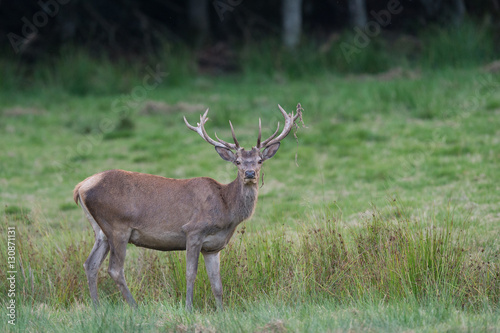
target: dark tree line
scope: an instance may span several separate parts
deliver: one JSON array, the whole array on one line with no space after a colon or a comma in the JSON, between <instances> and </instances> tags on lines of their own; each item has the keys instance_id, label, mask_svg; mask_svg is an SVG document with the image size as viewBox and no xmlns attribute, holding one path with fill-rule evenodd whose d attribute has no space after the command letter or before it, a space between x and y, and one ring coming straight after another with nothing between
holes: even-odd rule
<instances>
[{"instance_id":1,"label":"dark tree line","mask_svg":"<svg viewBox=\"0 0 500 333\"><path fill-rule=\"evenodd\" d=\"M2 47L17 54L51 51L65 44L78 44L93 50L105 50L113 54L140 54L153 51L165 41L183 43L196 47L215 44L218 40L233 43L257 42L264 38L279 38L286 47L295 48L305 39L326 39L332 32L366 26L369 22L384 19L383 15L393 7L401 9L383 28L412 34L431 24L450 26L459 26L467 17L478 20L488 19L494 24L500 20L500 0L327 0L323 1L305 0L271 0L267 1L243 0L152 0L148 1L132 0L113 1L87 0L17 0L13 1L0 1L0 38Z\"/></svg>"}]
</instances>

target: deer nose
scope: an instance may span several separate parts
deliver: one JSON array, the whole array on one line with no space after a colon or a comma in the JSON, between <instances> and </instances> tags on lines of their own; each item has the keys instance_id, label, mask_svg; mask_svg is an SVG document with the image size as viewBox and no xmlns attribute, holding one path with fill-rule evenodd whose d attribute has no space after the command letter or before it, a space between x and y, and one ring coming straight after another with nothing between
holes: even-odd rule
<instances>
[{"instance_id":1,"label":"deer nose","mask_svg":"<svg viewBox=\"0 0 500 333\"><path fill-rule=\"evenodd\" d=\"M250 179L254 179L255 177L255 171L251 170L249 171L245 171L245 178Z\"/></svg>"}]
</instances>

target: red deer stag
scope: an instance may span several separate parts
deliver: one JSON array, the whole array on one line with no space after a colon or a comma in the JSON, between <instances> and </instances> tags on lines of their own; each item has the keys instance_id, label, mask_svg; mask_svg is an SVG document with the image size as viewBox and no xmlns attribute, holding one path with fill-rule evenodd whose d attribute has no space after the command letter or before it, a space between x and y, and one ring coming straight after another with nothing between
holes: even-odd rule
<instances>
[{"instance_id":1,"label":"red deer stag","mask_svg":"<svg viewBox=\"0 0 500 333\"><path fill-rule=\"evenodd\" d=\"M208 109L200 118L200 122L197 127L190 125L184 116L187 127L196 132L206 141L214 146L221 158L238 166L238 175L234 181L226 185L220 183L211 178L203 177L188 179L173 179L147 174L118 170L111 170L98 173L79 183L74 190L74 201L80 204L95 233L95 243L84 266L93 303L98 305L97 280L97 273L108 252L110 253L108 273L117 285L128 304L133 307L137 305L127 286L124 276L124 267L127 243L131 243L137 246L163 251L186 250L186 310L192 310L194 281L197 273L199 253L203 254L207 271L218 308L222 309L222 286L220 274L220 252L228 243L238 225L252 216L257 202L259 173L263 162L275 155L283 139L288 135L296 120L303 115L301 107L298 103L296 114L289 114L279 105L280 110L285 119L285 126L278 136L279 124L275 133L265 140L261 142L261 123L259 118L259 133L256 146L247 151L237 141L232 124L230 123L234 143L227 143L216 136L217 141L209 137L204 127L207 120Z\"/></svg>"}]
</instances>

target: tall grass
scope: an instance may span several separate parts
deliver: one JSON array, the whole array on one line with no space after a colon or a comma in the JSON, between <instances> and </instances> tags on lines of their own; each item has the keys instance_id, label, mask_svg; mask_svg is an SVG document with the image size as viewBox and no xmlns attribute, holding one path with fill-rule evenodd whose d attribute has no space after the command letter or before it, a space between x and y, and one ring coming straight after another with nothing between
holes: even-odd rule
<instances>
[{"instance_id":1,"label":"tall grass","mask_svg":"<svg viewBox=\"0 0 500 333\"><path fill-rule=\"evenodd\" d=\"M279 82L289 79L298 79L327 72L339 74L364 73L376 73L383 72L395 67L408 67L432 70L439 67L454 68L477 66L497 58L500 50L495 44L491 26L470 21L466 21L458 28L449 29L432 26L421 31L417 37L410 37L403 35L399 38L383 31L378 35L371 37L366 45L356 46L356 32L349 30L334 34L327 40L304 39L300 47L292 51L282 47L280 42L272 39L236 46L240 68L247 78L262 77L267 79L271 77ZM2 79L0 83L2 90L24 90L32 88L38 91L44 91L47 86L78 96L115 94L130 91L135 85L140 85L145 74L145 64L156 64L168 72L169 82L175 85L184 83L196 74L196 53L182 44L165 42L162 48L154 54L145 55L143 59L111 59L104 55L98 56L89 51L72 46L65 47L54 57L44 57L34 66L22 64L16 59L0 59ZM342 49L342 45L350 44L357 51L347 58Z\"/></svg>"},{"instance_id":2,"label":"tall grass","mask_svg":"<svg viewBox=\"0 0 500 333\"><path fill-rule=\"evenodd\" d=\"M455 221L451 213L443 221L410 219L394 204L393 209L398 213L391 217L383 217L376 209L360 221L358 226L346 226L341 218L325 213L323 217L313 216L304 221L304 227L296 232L282 226L260 233L248 233L244 227L239 229L233 240L222 253L222 273L226 303L230 308L270 297L286 303L293 302L334 300L343 304L367 300L381 302L405 299L419 304L442 301L454 307L475 309L487 304L494 306L500 301L500 263L497 255L494 261L487 261L476 248L470 246L473 242L457 225L463 226L468 221ZM90 234L77 240L66 227L58 226L58 236L54 237L55 229L35 221L28 226L19 225L17 241L19 273L17 283L19 304L47 304L56 308L65 308L76 303L88 304L90 300L82 265L91 249L93 241ZM169 304L181 304L185 296L185 252L164 253L130 247L125 272L130 289L139 302L165 302ZM214 307L209 280L200 265L195 294L195 306L201 308ZM113 281L106 275L107 268L102 268L99 277L100 296L108 302L121 302L121 296ZM6 295L6 274L3 270L0 274L0 294ZM5 217L0 231L4 234L10 218ZM1 259L5 262L6 249L3 242L0 249Z\"/></svg>"},{"instance_id":3,"label":"tall grass","mask_svg":"<svg viewBox=\"0 0 500 333\"><path fill-rule=\"evenodd\" d=\"M303 41L302 46L292 51L281 47L279 42L273 41L261 41L257 44L247 45L241 51L242 64L246 75L269 74L280 79L280 75L288 78L295 79L323 73L327 71L338 74L365 73L380 73L396 67L408 67L427 70L432 70L436 68L459 68L477 66L497 58L500 51L494 42L495 38L491 26L470 21L466 21L459 27L447 28L432 26L422 29L417 36L395 35L383 31L378 35L368 38L360 46L359 41L360 37L353 29L330 35L330 40L315 40L310 38ZM349 47L345 55L342 48Z\"/></svg>"},{"instance_id":4,"label":"tall grass","mask_svg":"<svg viewBox=\"0 0 500 333\"><path fill-rule=\"evenodd\" d=\"M440 68L447 67L456 68L471 67L497 58L499 50L496 48L492 31L490 26L483 24L481 25L465 20L460 27L441 28L433 26L419 33L423 44L420 60L423 65L428 68Z\"/></svg>"},{"instance_id":5,"label":"tall grass","mask_svg":"<svg viewBox=\"0 0 500 333\"><path fill-rule=\"evenodd\" d=\"M126 57L116 59L104 54L97 55L91 50L75 46L64 46L56 55L48 56L42 54L35 64L24 63L17 58L7 57L0 57L2 80L0 80L0 88L6 91L23 91L32 90L45 93L49 90L54 90L59 93L63 92L75 96L102 95L122 94L130 92L134 87L143 85L145 76L157 71L166 71L170 82L174 84L185 82L186 78L193 77L195 65L193 60L194 54L183 45L165 43L161 49L155 54L145 54L143 59Z\"/></svg>"}]
</instances>

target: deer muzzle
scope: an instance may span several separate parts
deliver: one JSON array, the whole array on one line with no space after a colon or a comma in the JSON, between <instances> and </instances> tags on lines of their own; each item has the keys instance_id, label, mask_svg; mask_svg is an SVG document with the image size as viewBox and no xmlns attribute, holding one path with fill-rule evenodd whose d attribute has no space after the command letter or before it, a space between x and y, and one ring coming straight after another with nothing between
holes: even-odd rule
<instances>
[{"instance_id":1,"label":"deer muzzle","mask_svg":"<svg viewBox=\"0 0 500 333\"><path fill-rule=\"evenodd\" d=\"M257 183L256 172L252 170L246 170L244 174L244 178L245 184L255 184Z\"/></svg>"},{"instance_id":2,"label":"deer muzzle","mask_svg":"<svg viewBox=\"0 0 500 333\"><path fill-rule=\"evenodd\" d=\"M247 170L246 172L245 170L245 179L254 179L256 178L256 174L255 171L251 170Z\"/></svg>"}]
</instances>

